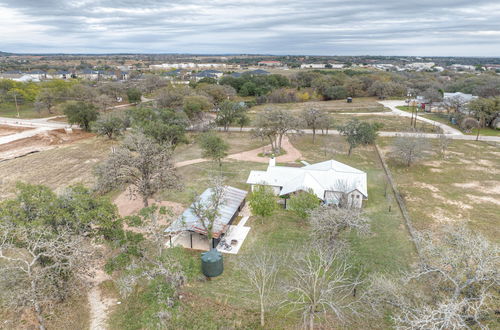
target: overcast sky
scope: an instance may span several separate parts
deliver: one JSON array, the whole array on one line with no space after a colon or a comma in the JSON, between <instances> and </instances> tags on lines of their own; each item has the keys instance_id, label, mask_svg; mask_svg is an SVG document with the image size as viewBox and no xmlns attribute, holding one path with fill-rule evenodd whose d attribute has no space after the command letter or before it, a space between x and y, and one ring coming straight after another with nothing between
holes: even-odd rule
<instances>
[{"instance_id":1,"label":"overcast sky","mask_svg":"<svg viewBox=\"0 0 500 330\"><path fill-rule=\"evenodd\" d=\"M452 56L500 56L500 0L352 0L348 1L338 0L243 0L239 1L209 0L0 0L0 51L21 52L109 53L114 52L145 53L234 53L336 55L426 55Z\"/></svg>"}]
</instances>

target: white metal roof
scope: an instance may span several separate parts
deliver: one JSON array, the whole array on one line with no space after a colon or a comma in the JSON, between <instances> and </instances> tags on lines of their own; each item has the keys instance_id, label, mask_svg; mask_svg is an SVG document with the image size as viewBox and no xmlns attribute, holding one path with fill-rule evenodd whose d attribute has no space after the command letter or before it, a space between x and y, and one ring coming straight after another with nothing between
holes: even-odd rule
<instances>
[{"instance_id":1,"label":"white metal roof","mask_svg":"<svg viewBox=\"0 0 500 330\"><path fill-rule=\"evenodd\" d=\"M269 166L266 171L251 171L247 181L248 184L262 184L282 187L280 195L285 195L296 191L312 189L315 194L318 198L323 199L325 191L336 191L349 192L357 190L368 198L367 185L367 174L360 170L334 160L326 161L301 167Z\"/></svg>"},{"instance_id":2,"label":"white metal roof","mask_svg":"<svg viewBox=\"0 0 500 330\"><path fill-rule=\"evenodd\" d=\"M478 97L471 94L467 94L460 92L456 92L454 93L444 93L443 95L443 99L453 98L455 97L463 99L465 101L470 101L474 99L477 99Z\"/></svg>"}]
</instances>

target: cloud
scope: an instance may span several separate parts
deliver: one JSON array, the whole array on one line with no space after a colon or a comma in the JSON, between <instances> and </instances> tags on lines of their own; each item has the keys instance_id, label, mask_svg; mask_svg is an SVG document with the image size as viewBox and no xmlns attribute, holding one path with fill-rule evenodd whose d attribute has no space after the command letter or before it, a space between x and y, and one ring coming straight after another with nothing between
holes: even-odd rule
<instances>
[{"instance_id":1,"label":"cloud","mask_svg":"<svg viewBox=\"0 0 500 330\"><path fill-rule=\"evenodd\" d=\"M439 55L500 56L500 5L497 0L464 1L460 0L424 0L418 1L382 0L377 2L372 0L312 0L308 1L286 0L251 1L203 0L140 1L122 0L0 0L0 50L15 52L74 52L189 53L254 53L340 55L372 54L389 55Z\"/></svg>"}]
</instances>

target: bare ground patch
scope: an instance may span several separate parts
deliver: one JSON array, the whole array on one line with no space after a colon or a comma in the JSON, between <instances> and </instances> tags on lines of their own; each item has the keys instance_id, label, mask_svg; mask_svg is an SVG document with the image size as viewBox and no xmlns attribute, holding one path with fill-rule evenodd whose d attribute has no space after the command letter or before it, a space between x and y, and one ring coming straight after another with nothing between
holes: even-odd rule
<instances>
[{"instance_id":1,"label":"bare ground patch","mask_svg":"<svg viewBox=\"0 0 500 330\"><path fill-rule=\"evenodd\" d=\"M32 129L33 128L16 126L4 125L0 125L0 137L18 133L21 132Z\"/></svg>"},{"instance_id":2,"label":"bare ground patch","mask_svg":"<svg viewBox=\"0 0 500 330\"><path fill-rule=\"evenodd\" d=\"M89 138L94 136L94 134L81 131L82 130L74 130L73 133L66 133L63 129L59 130L47 131L28 138L23 139L8 143L0 146L0 161L20 157L35 152L43 151L55 148L59 146L70 144L83 139Z\"/></svg>"},{"instance_id":3,"label":"bare ground patch","mask_svg":"<svg viewBox=\"0 0 500 330\"><path fill-rule=\"evenodd\" d=\"M500 205L500 198L497 198L489 196L480 196L468 194L466 196L472 201L475 203L490 203L498 205Z\"/></svg>"},{"instance_id":4,"label":"bare ground patch","mask_svg":"<svg viewBox=\"0 0 500 330\"><path fill-rule=\"evenodd\" d=\"M472 190L484 193L491 194L500 195L500 181L469 181L471 182L458 183L454 183L453 186L461 188L466 189Z\"/></svg>"}]
</instances>

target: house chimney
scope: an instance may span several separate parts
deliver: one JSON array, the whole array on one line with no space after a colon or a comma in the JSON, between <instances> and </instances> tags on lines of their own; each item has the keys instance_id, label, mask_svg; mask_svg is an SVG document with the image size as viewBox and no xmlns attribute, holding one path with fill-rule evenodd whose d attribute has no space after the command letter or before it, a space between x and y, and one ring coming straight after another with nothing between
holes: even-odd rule
<instances>
[{"instance_id":1,"label":"house chimney","mask_svg":"<svg viewBox=\"0 0 500 330\"><path fill-rule=\"evenodd\" d=\"M270 158L269 162L269 166L273 166L273 168L276 164L276 160L273 156L272 158Z\"/></svg>"}]
</instances>

